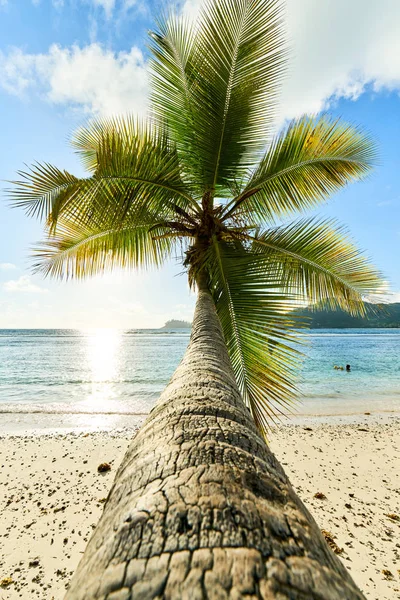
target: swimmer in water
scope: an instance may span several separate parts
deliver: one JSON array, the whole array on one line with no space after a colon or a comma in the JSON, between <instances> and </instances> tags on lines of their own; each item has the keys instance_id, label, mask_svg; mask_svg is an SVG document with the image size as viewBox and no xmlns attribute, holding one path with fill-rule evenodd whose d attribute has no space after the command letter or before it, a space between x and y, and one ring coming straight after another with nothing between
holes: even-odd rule
<instances>
[{"instance_id":1,"label":"swimmer in water","mask_svg":"<svg viewBox=\"0 0 400 600\"><path fill-rule=\"evenodd\" d=\"M349 372L351 371L351 367L350 364L347 364L346 367L346 371Z\"/></svg>"}]
</instances>

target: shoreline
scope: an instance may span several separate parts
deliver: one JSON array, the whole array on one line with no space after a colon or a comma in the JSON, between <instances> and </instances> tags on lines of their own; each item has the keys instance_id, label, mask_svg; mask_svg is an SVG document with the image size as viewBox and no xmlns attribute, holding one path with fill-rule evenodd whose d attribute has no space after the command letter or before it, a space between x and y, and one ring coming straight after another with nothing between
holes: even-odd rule
<instances>
[{"instance_id":1,"label":"shoreline","mask_svg":"<svg viewBox=\"0 0 400 600\"><path fill-rule=\"evenodd\" d=\"M33 434L0 435L0 485L4 492L0 501L0 549L1 579L9 577L15 582L0 591L0 597L6 600L33 597L43 600L62 600L69 579L84 550L87 541L101 514L104 502L118 466L135 431L126 429L117 431ZM293 486L316 520L320 528L331 533L336 545L343 550L339 556L369 600L394 600L400 597L400 575L397 571L400 558L400 544L396 544L400 523L389 518L388 514L400 515L398 488L400 457L400 416L385 421L365 416L357 423L325 423L280 425L271 431L269 440L272 449L290 477ZM97 468L103 461L112 465L110 473L98 474ZM327 498L321 500L314 497L318 491ZM392 580L383 574L384 569L392 573Z\"/></svg>"},{"instance_id":2,"label":"shoreline","mask_svg":"<svg viewBox=\"0 0 400 600\"><path fill-rule=\"evenodd\" d=\"M127 430L135 430L141 426L149 413L143 413L97 412L44 412L39 410L30 412L2 411L0 406L0 438L4 436L59 434L97 432L111 432ZM363 412L353 411L346 413L331 412L327 413L297 413L283 417L272 427L272 431L277 427L284 427L310 425L325 425L359 424L364 422L384 424L400 419L400 410L384 410L374 411L366 407Z\"/></svg>"}]
</instances>

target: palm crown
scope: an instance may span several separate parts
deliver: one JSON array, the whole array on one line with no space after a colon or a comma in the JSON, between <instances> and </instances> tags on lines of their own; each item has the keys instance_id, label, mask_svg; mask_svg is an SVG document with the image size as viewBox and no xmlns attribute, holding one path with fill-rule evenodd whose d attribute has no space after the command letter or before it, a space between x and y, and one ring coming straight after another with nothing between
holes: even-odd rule
<instances>
[{"instance_id":1,"label":"palm crown","mask_svg":"<svg viewBox=\"0 0 400 600\"><path fill-rule=\"evenodd\" d=\"M11 192L14 202L46 220L47 239L36 251L36 269L50 276L83 278L113 267L158 266L178 252L193 284L202 280L213 296L238 384L258 426L262 428L294 398L297 354L293 347L296 323L289 311L299 302L324 303L354 312L362 311L362 295L375 290L380 282L378 274L334 222L307 218L286 222L294 213L317 206L327 196L368 173L376 155L370 138L358 129L329 117L296 119L274 136L274 117L286 56L281 3L275 0L206 0L195 24L171 14L157 25L158 30L150 34L152 91L152 110L146 121L127 117L97 120L78 130L71 141L89 174L82 179L46 163L34 165L28 172L22 172Z\"/></svg>"}]
</instances>

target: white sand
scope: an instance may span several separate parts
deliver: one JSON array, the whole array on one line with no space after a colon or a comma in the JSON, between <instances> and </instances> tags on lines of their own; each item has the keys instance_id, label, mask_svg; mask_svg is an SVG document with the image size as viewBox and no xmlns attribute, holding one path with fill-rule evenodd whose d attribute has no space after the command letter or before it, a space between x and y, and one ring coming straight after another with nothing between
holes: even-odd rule
<instances>
[{"instance_id":1,"label":"white sand","mask_svg":"<svg viewBox=\"0 0 400 600\"><path fill-rule=\"evenodd\" d=\"M0 600L26 599L61 600L69 580L84 550L86 542L102 513L102 501L106 496L117 467L132 436L132 432L10 436L0 437L0 581L11 577L12 582L0 588ZM302 425L282 426L270 437L273 450L286 469L295 488L322 528L333 534L337 546L344 549L340 557L369 600L392 600L400 597L400 522L389 518L385 514L400 515L400 418L389 417L381 421L364 416L359 424L332 425L313 423L311 432ZM112 471L100 475L96 469L101 462L111 462ZM314 498L316 491L326 495L325 501ZM392 576L382 574L383 569L390 571Z\"/></svg>"}]
</instances>

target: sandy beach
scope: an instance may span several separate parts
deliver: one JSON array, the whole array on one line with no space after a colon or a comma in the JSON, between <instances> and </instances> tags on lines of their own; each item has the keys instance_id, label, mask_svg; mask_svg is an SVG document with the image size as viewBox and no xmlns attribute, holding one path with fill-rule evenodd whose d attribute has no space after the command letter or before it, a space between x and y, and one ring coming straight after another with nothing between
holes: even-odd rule
<instances>
[{"instance_id":1,"label":"sandy beach","mask_svg":"<svg viewBox=\"0 0 400 600\"><path fill-rule=\"evenodd\" d=\"M61 600L73 572L84 550L87 541L100 516L115 473L134 431L109 432L3 435L0 439L0 485L3 492L0 501L0 599L35 598L46 600ZM302 424L280 426L271 436L271 446L288 473L295 488L312 513L368 600L390 600L400 598L400 497L399 493L400 469L400 418L396 416L377 417L365 415L356 422L328 424L316 421ZM98 465L105 462L110 463L111 471L98 473Z\"/></svg>"}]
</instances>

